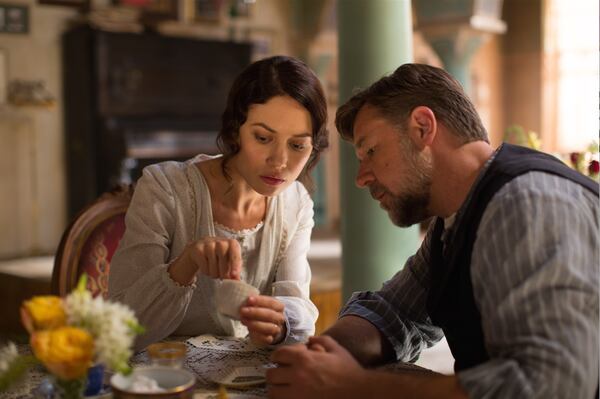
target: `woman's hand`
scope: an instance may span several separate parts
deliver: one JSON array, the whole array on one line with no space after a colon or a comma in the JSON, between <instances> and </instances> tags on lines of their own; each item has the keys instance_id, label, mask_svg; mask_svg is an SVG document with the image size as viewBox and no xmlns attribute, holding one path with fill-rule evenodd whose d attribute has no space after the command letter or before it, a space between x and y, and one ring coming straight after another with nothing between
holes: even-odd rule
<instances>
[{"instance_id":1,"label":"woman's hand","mask_svg":"<svg viewBox=\"0 0 600 399\"><path fill-rule=\"evenodd\" d=\"M241 322L248 328L251 341L258 345L267 345L279 343L286 335L286 330L284 310L284 304L271 296L250 296L240 310Z\"/></svg>"},{"instance_id":2,"label":"woman's hand","mask_svg":"<svg viewBox=\"0 0 600 399\"><path fill-rule=\"evenodd\" d=\"M171 265L168 270L172 279L182 285L188 285L194 282L196 274L199 273L213 278L232 279L239 280L242 266L241 252L241 248L238 242L234 239L230 239L219 237L204 237L188 245L182 253Z\"/></svg>"}]
</instances>

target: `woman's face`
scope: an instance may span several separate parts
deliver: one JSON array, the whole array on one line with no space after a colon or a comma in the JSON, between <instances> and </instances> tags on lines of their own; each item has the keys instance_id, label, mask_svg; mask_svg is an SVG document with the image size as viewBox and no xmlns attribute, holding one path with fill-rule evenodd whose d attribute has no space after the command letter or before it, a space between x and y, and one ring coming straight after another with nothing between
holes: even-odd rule
<instances>
[{"instance_id":1,"label":"woman's face","mask_svg":"<svg viewBox=\"0 0 600 399\"><path fill-rule=\"evenodd\" d=\"M230 164L252 189L265 196L274 196L282 191L298 178L308 160L312 150L312 125L310 113L295 100L288 96L275 96L263 104L254 104L249 107L246 121L240 128L239 136L240 150L231 160Z\"/></svg>"}]
</instances>

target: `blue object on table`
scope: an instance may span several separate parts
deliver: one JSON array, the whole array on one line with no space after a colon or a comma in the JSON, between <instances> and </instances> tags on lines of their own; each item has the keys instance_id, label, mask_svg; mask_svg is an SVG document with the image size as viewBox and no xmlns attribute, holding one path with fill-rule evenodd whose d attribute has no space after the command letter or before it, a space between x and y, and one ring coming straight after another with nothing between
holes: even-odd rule
<instances>
[{"instance_id":1,"label":"blue object on table","mask_svg":"<svg viewBox=\"0 0 600 399\"><path fill-rule=\"evenodd\" d=\"M51 399L54 397L55 389L51 379L49 378L44 378L38 386L31 391L32 397L36 399Z\"/></svg>"},{"instance_id":2,"label":"blue object on table","mask_svg":"<svg viewBox=\"0 0 600 399\"><path fill-rule=\"evenodd\" d=\"M83 395L88 396L98 395L101 391L103 387L104 365L102 364L96 364L88 369L87 385Z\"/></svg>"}]
</instances>

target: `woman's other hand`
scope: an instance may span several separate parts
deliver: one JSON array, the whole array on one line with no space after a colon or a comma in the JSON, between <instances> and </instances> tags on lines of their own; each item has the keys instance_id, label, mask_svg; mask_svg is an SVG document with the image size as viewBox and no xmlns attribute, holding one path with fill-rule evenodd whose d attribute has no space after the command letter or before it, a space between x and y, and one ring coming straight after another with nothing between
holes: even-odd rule
<instances>
[{"instance_id":1,"label":"woman's other hand","mask_svg":"<svg viewBox=\"0 0 600 399\"><path fill-rule=\"evenodd\" d=\"M276 344L282 341L287 332L286 328L284 310L284 304L275 298L268 296L259 295L249 297L244 305L240 309L241 322L248 328L251 341L258 345L265 345Z\"/></svg>"},{"instance_id":2,"label":"woman's other hand","mask_svg":"<svg viewBox=\"0 0 600 399\"><path fill-rule=\"evenodd\" d=\"M234 239L230 239L219 237L206 237L189 244L183 252L171 265L168 270L173 280L182 285L188 285L194 283L197 272L212 278L230 279L239 280L242 266L241 252L241 248L238 242Z\"/></svg>"}]
</instances>

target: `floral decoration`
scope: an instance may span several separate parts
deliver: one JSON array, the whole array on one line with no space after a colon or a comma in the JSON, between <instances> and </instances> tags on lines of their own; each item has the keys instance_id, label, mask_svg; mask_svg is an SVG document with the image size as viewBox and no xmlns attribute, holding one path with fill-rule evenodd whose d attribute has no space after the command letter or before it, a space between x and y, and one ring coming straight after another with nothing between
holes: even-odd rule
<instances>
[{"instance_id":1,"label":"floral decoration","mask_svg":"<svg viewBox=\"0 0 600 399\"><path fill-rule=\"evenodd\" d=\"M597 181L599 180L600 171L599 154L599 147L598 142L592 142L585 150L577 152L573 152L565 156L564 154L553 154L575 170ZM506 142L531 148L541 152L542 142L538 134L532 131L527 131L522 127L518 125L511 125L506 130L503 140Z\"/></svg>"},{"instance_id":2,"label":"floral decoration","mask_svg":"<svg viewBox=\"0 0 600 399\"><path fill-rule=\"evenodd\" d=\"M577 152L572 152L569 156L569 160L570 166L577 170L581 173L595 180L599 180L600 168L598 148L598 142L592 142L585 151Z\"/></svg>"},{"instance_id":3,"label":"floral decoration","mask_svg":"<svg viewBox=\"0 0 600 399\"><path fill-rule=\"evenodd\" d=\"M0 349L0 390L8 388L34 361L42 364L54 377L56 386L63 391L63 397L81 397L83 392L88 369L95 364L102 364L115 372L128 374L132 371L128 363L133 352L132 347L136 335L144 332L133 312L124 305L107 301L100 296L94 298L86 288L86 274L80 278L76 289L64 298L54 296L36 296L24 302L21 307L21 317L23 324L30 335L30 344L34 357L18 356L15 344L11 343Z\"/></svg>"}]
</instances>

